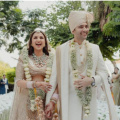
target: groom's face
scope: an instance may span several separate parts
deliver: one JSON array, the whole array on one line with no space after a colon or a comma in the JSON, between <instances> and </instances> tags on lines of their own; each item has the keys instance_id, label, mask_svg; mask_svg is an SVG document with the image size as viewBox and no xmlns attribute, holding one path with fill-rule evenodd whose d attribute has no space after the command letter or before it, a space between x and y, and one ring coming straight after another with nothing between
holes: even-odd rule
<instances>
[{"instance_id":1,"label":"groom's face","mask_svg":"<svg viewBox=\"0 0 120 120\"><path fill-rule=\"evenodd\" d=\"M89 27L87 23L85 23L87 22L83 23L75 28L73 32L74 36L75 37L79 39L84 40L87 38L89 30Z\"/></svg>"}]
</instances>

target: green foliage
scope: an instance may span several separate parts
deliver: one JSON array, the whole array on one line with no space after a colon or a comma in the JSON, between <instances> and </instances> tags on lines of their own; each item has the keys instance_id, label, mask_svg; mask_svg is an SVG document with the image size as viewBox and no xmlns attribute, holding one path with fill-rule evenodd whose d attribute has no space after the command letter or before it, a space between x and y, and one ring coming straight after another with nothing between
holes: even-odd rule
<instances>
[{"instance_id":1,"label":"green foliage","mask_svg":"<svg viewBox=\"0 0 120 120\"><path fill-rule=\"evenodd\" d=\"M73 39L73 36L70 31L68 24L68 18L70 11L75 10L83 10L83 8L81 6L81 1L65 1L67 2L59 1L61 2L57 2L57 4L51 7L51 8L53 12L52 12L48 14L47 13L47 18L46 20L48 24L46 24L46 27L45 25L47 35L50 41L50 44L54 47L67 41L71 39L72 37Z\"/></svg>"},{"instance_id":2,"label":"green foliage","mask_svg":"<svg viewBox=\"0 0 120 120\"><path fill-rule=\"evenodd\" d=\"M22 42L16 37L14 37L12 41L12 43L10 43L8 48L7 51L11 52L15 50L17 48L19 50L20 50L24 47L22 47Z\"/></svg>"},{"instance_id":3,"label":"green foliage","mask_svg":"<svg viewBox=\"0 0 120 120\"><path fill-rule=\"evenodd\" d=\"M119 41L120 39L120 2L114 1L116 2L104 2L106 6L109 5L112 11L110 14L109 13L107 17L111 20L108 21L106 25L104 25L103 30L105 31L103 31L105 35L109 36L110 35L114 37L118 37Z\"/></svg>"},{"instance_id":4,"label":"green foliage","mask_svg":"<svg viewBox=\"0 0 120 120\"><path fill-rule=\"evenodd\" d=\"M22 38L25 34L25 42L27 42L29 38L31 33L32 33L34 29L38 27L43 28L44 20L45 22L46 11L44 10L39 9L35 9L35 10L28 11L24 13L26 15L24 16L25 18L21 24L22 28L21 26L21 36Z\"/></svg>"},{"instance_id":5,"label":"green foliage","mask_svg":"<svg viewBox=\"0 0 120 120\"><path fill-rule=\"evenodd\" d=\"M118 1L104 1L104 4L110 6L111 9L118 8L120 7L120 2Z\"/></svg>"},{"instance_id":6,"label":"green foliage","mask_svg":"<svg viewBox=\"0 0 120 120\"><path fill-rule=\"evenodd\" d=\"M22 20L23 14L22 16L22 11L18 8L17 7L18 1L10 1L12 2L6 1L2 1L0 2L1 4L0 14L1 12L2 16L0 16L1 19L0 19L3 24L2 25L0 28L2 32L6 37L6 33L8 37L10 35L8 34L12 35L16 35L18 33L20 24Z\"/></svg>"},{"instance_id":7,"label":"green foliage","mask_svg":"<svg viewBox=\"0 0 120 120\"><path fill-rule=\"evenodd\" d=\"M24 18L21 22L21 24L19 28L19 31L16 36L13 36L12 44L11 42L7 50L7 51L11 52L15 50L17 48L19 50L21 50L23 47L25 43L23 45L23 42L19 39L23 38L26 43L28 42L30 35L33 31L34 29L38 27L43 28L43 26L45 19L44 21L45 17L45 10L36 9L31 11L26 11L24 14Z\"/></svg>"},{"instance_id":8,"label":"green foliage","mask_svg":"<svg viewBox=\"0 0 120 120\"><path fill-rule=\"evenodd\" d=\"M108 1L106 1L104 2L105 6L109 6L111 10L111 11L107 16L108 19L109 17L109 21L104 25L103 29L103 33L104 35L109 37L110 41L109 39L108 45L109 43L111 44L111 48L113 48L112 51L115 52L119 50L120 46L120 41L119 43L120 39L120 2L116 1L110 1L112 2Z\"/></svg>"},{"instance_id":9,"label":"green foliage","mask_svg":"<svg viewBox=\"0 0 120 120\"><path fill-rule=\"evenodd\" d=\"M99 26L99 22L98 21L94 21L91 25L90 32L89 30L88 38L87 38L90 42L100 45L100 44L102 41L102 34L101 30Z\"/></svg>"},{"instance_id":10,"label":"green foliage","mask_svg":"<svg viewBox=\"0 0 120 120\"><path fill-rule=\"evenodd\" d=\"M4 45L5 47L6 45L6 41L4 39L0 39L0 47Z\"/></svg>"},{"instance_id":11,"label":"green foliage","mask_svg":"<svg viewBox=\"0 0 120 120\"><path fill-rule=\"evenodd\" d=\"M99 22L96 21L92 23L91 26L90 33L89 31L88 37L87 39L91 42L95 44L99 45L101 51L104 58L109 58L107 59L113 60L113 57L111 57L115 54L113 53L119 50L119 38L117 37L111 36L113 35L106 36L101 30L99 26Z\"/></svg>"},{"instance_id":12,"label":"green foliage","mask_svg":"<svg viewBox=\"0 0 120 120\"><path fill-rule=\"evenodd\" d=\"M3 74L6 74L7 77L7 73L12 72L14 71L15 73L15 69L10 67L9 64L5 63L2 61L0 61L0 80L3 76Z\"/></svg>"},{"instance_id":13,"label":"green foliage","mask_svg":"<svg viewBox=\"0 0 120 120\"><path fill-rule=\"evenodd\" d=\"M95 14L97 9L97 14L100 16L95 18L97 21L95 21L92 23L90 31L88 36L88 40L91 42L99 45L102 53L104 57L105 58L109 58L107 59L113 60L113 56L115 52L119 50L120 44L120 35L119 37L120 31L120 2L114 2L110 1L102 2L104 1L100 1L96 3L96 7L97 5L98 7L99 8L95 7L97 8L94 7L93 11ZM108 19L107 23L103 26L103 32L100 27L100 22L102 21L106 21ZM108 8L111 12L109 14L108 10ZM102 16L106 15L105 16L105 17Z\"/></svg>"},{"instance_id":14,"label":"green foliage","mask_svg":"<svg viewBox=\"0 0 120 120\"><path fill-rule=\"evenodd\" d=\"M1 61L0 62L0 80L2 78L3 74L4 74L6 73L6 69L10 66L9 65Z\"/></svg>"},{"instance_id":15,"label":"green foliage","mask_svg":"<svg viewBox=\"0 0 120 120\"><path fill-rule=\"evenodd\" d=\"M23 13L22 10L17 7L18 3L18 1L0 1L0 27L1 33L0 31L1 38L0 36L1 41L0 44L0 48L3 44L6 45L7 45L7 51L11 52L15 50L16 49L21 50L23 47L25 43L23 42L27 42L29 39L31 32L37 27L43 27L45 16L46 11L44 10L37 9L33 10L30 11L30 10ZM9 45L7 44L6 44L10 37L12 37L13 40L12 41ZM21 40L21 39L25 39L26 40Z\"/></svg>"},{"instance_id":16,"label":"green foliage","mask_svg":"<svg viewBox=\"0 0 120 120\"><path fill-rule=\"evenodd\" d=\"M100 2L96 1L85 1L86 5L88 6L88 10L89 12L93 12L94 16L94 19L97 20L99 19L99 14L98 13L99 9L97 8L99 8L99 4L98 3Z\"/></svg>"},{"instance_id":17,"label":"green foliage","mask_svg":"<svg viewBox=\"0 0 120 120\"><path fill-rule=\"evenodd\" d=\"M21 24L22 18L23 17L22 12L18 7L17 9L18 1L0 1L0 37L1 41L0 43L0 47L3 45L7 45L5 44L9 42L8 41L11 34L12 36L17 35L18 31L19 33L19 28Z\"/></svg>"},{"instance_id":18,"label":"green foliage","mask_svg":"<svg viewBox=\"0 0 120 120\"><path fill-rule=\"evenodd\" d=\"M15 69L13 69L9 70L6 74L6 78L7 77L9 83L14 83L15 75Z\"/></svg>"},{"instance_id":19,"label":"green foliage","mask_svg":"<svg viewBox=\"0 0 120 120\"><path fill-rule=\"evenodd\" d=\"M104 25L103 30L104 34L107 36L111 35L111 36L115 37L115 38L120 36L120 22L115 22L112 21L108 22L108 23Z\"/></svg>"},{"instance_id":20,"label":"green foliage","mask_svg":"<svg viewBox=\"0 0 120 120\"><path fill-rule=\"evenodd\" d=\"M50 41L50 44L54 47L57 45L64 43L72 38L73 38L73 37L69 29L68 24L60 23L62 24L56 25L58 26L54 29L50 29L46 31L48 32L46 32L48 37Z\"/></svg>"}]
</instances>

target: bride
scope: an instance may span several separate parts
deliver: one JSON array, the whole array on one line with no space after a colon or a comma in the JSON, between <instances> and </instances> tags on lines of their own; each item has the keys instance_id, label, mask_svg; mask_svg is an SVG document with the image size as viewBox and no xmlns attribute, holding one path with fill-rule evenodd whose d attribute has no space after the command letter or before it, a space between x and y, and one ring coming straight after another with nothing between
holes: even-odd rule
<instances>
[{"instance_id":1,"label":"bride","mask_svg":"<svg viewBox=\"0 0 120 120\"><path fill-rule=\"evenodd\" d=\"M27 47L23 48L23 49L19 58L16 70L15 92L15 94L12 108L10 114L9 120L46 120L44 109L45 109L45 101L46 93L51 90L52 86L49 83L52 72L52 70L54 54L48 51L48 44L47 39L45 33L40 30L41 29L37 29L33 31L33 32L30 36L29 42L28 45L28 49Z\"/></svg>"}]
</instances>

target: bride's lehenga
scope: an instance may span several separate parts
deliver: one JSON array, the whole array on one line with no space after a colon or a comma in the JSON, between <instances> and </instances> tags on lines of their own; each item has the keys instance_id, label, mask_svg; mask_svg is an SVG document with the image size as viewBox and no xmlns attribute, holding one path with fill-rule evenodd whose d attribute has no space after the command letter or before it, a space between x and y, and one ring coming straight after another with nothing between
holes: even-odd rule
<instances>
[{"instance_id":1,"label":"bride's lehenga","mask_svg":"<svg viewBox=\"0 0 120 120\"><path fill-rule=\"evenodd\" d=\"M40 118L39 118L37 110L33 112L30 109L30 101L29 90L26 88L21 88L17 86L16 82L20 80L25 80L25 76L23 64L22 56L20 56L17 66L16 71L16 76L15 87L14 91L15 89L15 94L12 108L10 114L9 120L40 120ZM45 64L44 66L39 68L37 66L36 67L34 62L32 58L33 57L29 57L29 70L32 77L38 75L39 75L45 76L45 72L46 66ZM43 100L43 105L44 107L42 108L45 108L45 97ZM41 92L40 88L39 90L38 88L37 93ZM47 120L46 117L45 120Z\"/></svg>"}]
</instances>

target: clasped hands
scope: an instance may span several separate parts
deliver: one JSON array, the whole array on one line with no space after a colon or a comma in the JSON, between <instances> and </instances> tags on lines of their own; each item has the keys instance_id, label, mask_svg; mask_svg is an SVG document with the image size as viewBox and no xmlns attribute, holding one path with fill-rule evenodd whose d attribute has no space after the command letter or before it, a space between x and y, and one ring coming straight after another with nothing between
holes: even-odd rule
<instances>
[{"instance_id":1,"label":"clasped hands","mask_svg":"<svg viewBox=\"0 0 120 120\"><path fill-rule=\"evenodd\" d=\"M86 87L90 85L92 85L90 84L94 81L93 78L88 77L86 76L80 75L81 77L81 79L76 80L74 83L75 87L79 89L85 88ZM45 109L45 113L47 118L51 118L53 113L53 111L55 108L55 102L54 104L51 100L50 103L46 105Z\"/></svg>"},{"instance_id":2,"label":"clasped hands","mask_svg":"<svg viewBox=\"0 0 120 120\"><path fill-rule=\"evenodd\" d=\"M55 110L55 103L51 101L46 105L45 110L45 114L48 119L52 118L54 110Z\"/></svg>"},{"instance_id":3,"label":"clasped hands","mask_svg":"<svg viewBox=\"0 0 120 120\"><path fill-rule=\"evenodd\" d=\"M45 110L45 114L48 119L52 118L53 112L53 111L55 108L55 103L51 101L50 100L49 104L46 105ZM45 92L47 93L47 92L51 90L52 87L49 83L45 82L35 82L35 84L36 88L41 89Z\"/></svg>"},{"instance_id":4,"label":"clasped hands","mask_svg":"<svg viewBox=\"0 0 120 120\"><path fill-rule=\"evenodd\" d=\"M74 83L75 87L79 89L85 88L86 87L90 85L92 85L90 84L94 81L93 78L88 77L86 76L80 75L81 77L81 79L76 80ZM55 108L55 103L51 101L46 105L45 110L46 117L49 119L52 118L53 112L53 111ZM52 86L48 83L41 82L39 82L43 84L35 84L39 87L44 89L42 90L46 90L45 87L45 86L49 86L47 87L47 91L51 91L50 90Z\"/></svg>"},{"instance_id":5,"label":"clasped hands","mask_svg":"<svg viewBox=\"0 0 120 120\"><path fill-rule=\"evenodd\" d=\"M80 74L81 77L82 78L75 81L74 80L74 84L75 88L81 89L86 87L90 85L92 85L90 84L94 81L93 78L81 75Z\"/></svg>"}]
</instances>

